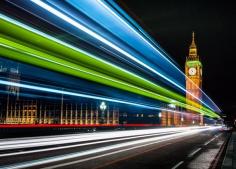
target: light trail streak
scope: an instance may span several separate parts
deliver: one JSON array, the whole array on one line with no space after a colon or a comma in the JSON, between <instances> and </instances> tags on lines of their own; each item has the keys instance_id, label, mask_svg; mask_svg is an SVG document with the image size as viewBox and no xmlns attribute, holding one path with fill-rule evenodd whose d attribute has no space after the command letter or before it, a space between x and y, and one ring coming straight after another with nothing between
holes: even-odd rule
<instances>
[{"instance_id":1,"label":"light trail streak","mask_svg":"<svg viewBox=\"0 0 236 169\"><path fill-rule=\"evenodd\" d=\"M185 92L186 92L199 101L209 108L213 110L215 110L213 108L194 95L183 87L179 85L159 72L154 69L148 65L139 60L124 50L114 44L108 40L96 33L84 26L76 21L65 15L61 12L57 10L43 2L39 0L33 0L31 1L38 5L55 15L74 26L79 29L85 32L91 36L94 37L102 42L116 50L129 58L139 64L156 74L166 80L180 89ZM121 21L127 25L128 25L126 22L119 17L109 8L103 3L100 1L98 1L106 10L108 10L114 15ZM142 39L146 41L145 42L152 46L156 52L158 52L162 57L166 59L160 51L159 51L141 36ZM76 7L77 6L72 3L71 4ZM169 63L173 64L167 59ZM135 32L138 34L135 30L134 32ZM98 2L97 1L93 1L96 2Z\"/></svg>"},{"instance_id":2,"label":"light trail streak","mask_svg":"<svg viewBox=\"0 0 236 169\"><path fill-rule=\"evenodd\" d=\"M178 128L150 129L137 130L129 131L131 130L125 131L116 131L114 134L114 131L110 132L103 132L88 134L81 134L67 135L63 135L47 137L44 136L36 138L26 138L18 140L11 140L3 141L5 140L0 140L0 150L5 150L21 148L28 148L36 146L37 147L43 146L58 145L68 143L81 142L88 141L92 141L106 139L125 137L137 136L149 134L159 134L176 132L180 132L188 130L193 130L207 128L211 128L209 127L180 127L182 128Z\"/></svg>"},{"instance_id":3,"label":"light trail streak","mask_svg":"<svg viewBox=\"0 0 236 169\"><path fill-rule=\"evenodd\" d=\"M185 131L181 133L172 134L170 135L144 139L138 140L122 143L102 147L94 149L87 150L79 152L61 155L35 160L18 163L5 166L1 167L4 168L12 168L10 169L18 168L35 167L33 166L43 165L55 162L59 162L64 160L68 160L81 157L95 154L100 153L105 153L109 151L113 151L114 152L118 149L122 149L119 151L127 151L136 148L138 148L158 143L183 137L199 133L204 131L217 129L220 127L209 127L211 128L197 129L193 130ZM65 162L62 166L66 166ZM58 164L54 166L58 166Z\"/></svg>"},{"instance_id":4,"label":"light trail streak","mask_svg":"<svg viewBox=\"0 0 236 169\"><path fill-rule=\"evenodd\" d=\"M22 45L17 44L13 47L11 47L14 43L12 41L10 44L8 40L0 39L3 43L4 42L6 43L1 45L1 46L13 49L14 50L18 50L18 54L12 54L11 56L16 58L17 60L20 52L43 60L46 60L45 65L42 61L36 60L38 61L33 61L33 58L28 58L30 59L25 58L24 60L25 60L29 63L35 63L38 65L43 66L41 65L57 68L57 70L64 72L62 73L68 72L72 73L71 69L74 70L79 71L83 73L87 73L84 75L87 79L89 77L88 74L89 74L93 77L89 78L93 80L93 81L97 79L97 80L101 81L101 77L103 79L102 82L106 84L106 83L113 84L112 86L117 86L116 83L126 86L119 86L119 88L127 89L128 86L130 92L130 89L134 88L133 92L141 94L150 97L164 101L169 103L173 101L172 99L159 95L155 93L144 90L126 83L115 80L109 77L109 78L103 75L99 75L99 74L95 72L91 72L91 70L83 69L77 65L72 64L70 63L66 63L66 61L60 61L60 59L52 59L52 56L46 55L38 51L30 50L30 51L31 53L25 52L23 51L29 50L27 47L21 47ZM182 107L186 107L195 111L199 111L200 110L201 114L205 112L191 106L183 104L183 103L175 101L175 104L178 105ZM10 51L6 51L8 52L5 52L5 56L8 56L10 53ZM50 65L49 62L52 62L53 64L57 64L57 66L53 65ZM62 68L59 68L58 65L63 66ZM66 70L65 67L69 68L70 70ZM4 49L2 49L2 53L4 53ZM5 45L12 45L9 47ZM41 55L45 55L42 58ZM33 52L35 54L30 54ZM144 93L137 92L140 91ZM148 93L152 95L147 95ZM13 48L16 47L17 49ZM99 79L96 78L99 77Z\"/></svg>"},{"instance_id":5,"label":"light trail streak","mask_svg":"<svg viewBox=\"0 0 236 169\"><path fill-rule=\"evenodd\" d=\"M182 107L184 107L182 106L189 108L187 109L192 109L194 111L198 111L196 112L200 111L201 112L201 110L200 110L197 108L197 109L192 107L192 106L187 105L186 107L185 104L179 103L178 105ZM214 116L214 112L210 112L207 108L206 110L203 106L203 109L204 111L209 113L210 114ZM10 19L3 16L5 15L0 15L3 19L5 19L9 20ZM163 98L162 101L166 101L167 99L163 97L161 98ZM185 101L185 98L181 98L181 100ZM197 103L195 103L196 105L196 107L199 107ZM160 95L158 96L159 98L160 100ZM216 117L219 117L217 114ZM176 96L176 95L177 94L173 95ZM86 77L88 76L83 76ZM94 80L93 77L92 79ZM152 95L154 94L153 92ZM32 31L31 29L30 31ZM162 90L164 90L163 88ZM135 92L137 92L136 90ZM168 100L167 102L169 102ZM22 24L21 25L22 27Z\"/></svg>"},{"instance_id":6,"label":"light trail streak","mask_svg":"<svg viewBox=\"0 0 236 169\"><path fill-rule=\"evenodd\" d=\"M111 73L109 74L115 74L118 76L115 78L122 77L123 77L122 80L126 80L129 79L129 83L130 82L134 81L136 85L137 85L150 89L155 92L158 92L164 95L168 95L168 97L175 97L175 99L180 100L185 103L185 99L184 97L177 94L157 85L139 76L119 67L115 65L98 58L83 51L79 49L61 41L50 36L33 29L14 20L5 16L0 14L0 18L9 22L17 25L29 31L41 36L45 37L50 40L53 40L51 41L47 41L41 37L37 36L32 39L41 39L37 41L36 40L38 46L40 41L41 42L40 47L42 47L42 43L43 41L43 45L51 43L50 44L52 45L45 45L48 46L58 46L55 51L61 51L66 50L61 54L67 56L70 52L72 52L70 56L70 57L73 55L78 57L73 57L77 62L78 60L77 65L81 62L82 62L86 65L91 65L97 72L97 73L101 71L99 70L102 69L111 70L106 72L107 75L110 71ZM27 34L25 37L32 36L32 37L35 35L31 34ZM198 104L193 102L193 105L197 105L195 106L198 107ZM78 51L80 53L76 53L72 50ZM63 45L64 46L59 46L56 43ZM93 60L87 59L91 57ZM33 42L34 43L35 41L30 41L31 43ZM15 26L14 29L18 29ZM20 33L24 34L24 31ZM69 47L67 48L62 48L64 47ZM68 52L68 48L70 49ZM65 58L64 60L66 60L66 56ZM23 37L19 38L22 39ZM4 25L4 23L1 24ZM30 46L29 43L28 46ZM29 51L29 49L26 50ZM23 50L24 51L27 49Z\"/></svg>"},{"instance_id":7,"label":"light trail streak","mask_svg":"<svg viewBox=\"0 0 236 169\"><path fill-rule=\"evenodd\" d=\"M105 4L104 1L100 0L95 1L102 5L105 9L111 13L112 13L112 15L119 19L121 22L127 26L132 30L143 40L164 59L170 64L183 76L189 80L191 81L193 81L187 76L174 64L166 57L163 54L163 49L161 53L155 46L152 45L155 44L156 44L153 40L149 38L149 39L153 44L152 44L139 33L129 24L120 16L114 11ZM202 103L206 106L212 109L212 110L216 110L210 106L197 97L195 95L188 91L183 87L177 84L175 85L185 92L189 94ZM221 112L220 108L215 104L211 98L206 95L206 93L193 82L192 82L192 86L193 85L198 88L205 97L207 97L208 101L209 99L212 104L213 102L213 104L218 111L219 112ZM143 31L139 29L145 36L147 34L143 32ZM167 55L165 52L164 53ZM69 1L71 0L67 0ZM72 2L71 4L73 4Z\"/></svg>"},{"instance_id":8,"label":"light trail streak","mask_svg":"<svg viewBox=\"0 0 236 169\"><path fill-rule=\"evenodd\" d=\"M47 92L59 94L63 94L72 96L81 97L92 99L101 100L112 102L119 103L136 106L146 108L148 109L161 110L173 112L179 112L174 110L170 109L162 108L158 107L154 107L137 103L136 103L125 101L120 100L116 99L102 97L98 96L94 96L80 93L70 92L68 91L55 89L43 87L31 85L19 83L2 80L0 80L0 84L14 86L30 89L34 90ZM206 113L202 111L201 113ZM209 116L211 116L210 113ZM208 115L207 112L206 114Z\"/></svg>"},{"instance_id":9,"label":"light trail streak","mask_svg":"<svg viewBox=\"0 0 236 169\"><path fill-rule=\"evenodd\" d=\"M96 58L96 60L89 60L86 62L84 63L89 64L90 64L94 62L93 67L95 68L99 66L100 64L101 63L95 61L98 60L102 62L108 64L106 65L103 64L103 65L98 68L106 68L106 70L110 70L110 71L106 73L113 72L111 73L116 74L119 76L123 76L125 75L121 73L123 72L130 74L128 75L132 75L132 80L130 81L132 81L136 80L133 78L136 77L142 80L144 80L143 82L139 80L136 84L137 84L141 83L143 87L148 86L148 87L152 87L154 89L153 87L156 87L155 91L158 91L162 93L162 94L167 93L170 95L177 97L178 99L184 101L185 103L185 98L179 96L173 92L171 93L167 90L147 80L128 71L111 64L110 67L107 67L110 63L97 58L94 56L91 57ZM13 21L10 19L4 16L2 16L3 19L15 24L19 25L21 27L25 28L30 31L35 31L31 28L25 27L17 22ZM91 56L87 53L83 53L85 54L85 58L84 55L78 55L78 53L73 53L73 55L79 56L76 58L84 58L84 60L89 59L87 58ZM60 47L61 49L65 45L62 41L56 40L55 42L59 43L61 42L62 46L58 47L57 50L61 50ZM45 40L37 36L38 37L34 39L40 38L42 42L45 42L44 45L50 42L48 41L43 41ZM50 39L51 38L49 35L39 34L40 35L42 36ZM130 77L126 76L123 78L128 79L130 79L131 76ZM118 74L117 69L118 71L118 69L123 71ZM74 48L78 50L75 50L81 53L80 49ZM56 44L54 42L53 45L51 46L56 46ZM31 51L33 50L27 49L27 51ZM111 71L115 68L118 68L113 71ZM40 32L37 31L36 33L38 34ZM54 41L56 39L53 38L52 40ZM144 81L149 83L143 83ZM26 51L26 49L22 50L25 51ZM153 86L148 85L148 84L150 84ZM65 54L66 56L66 53L62 53ZM22 33L24 34L23 31ZM47 45L50 46L52 45ZM81 61L83 60L78 60ZM1 14L0 16L1 18ZM4 24L3 22L2 24ZM31 36L33 36L32 34ZM70 45L69 47L71 47ZM72 49L74 49L73 47ZM68 50L67 52L69 52ZM78 63L77 64L78 66Z\"/></svg>"},{"instance_id":10,"label":"light trail streak","mask_svg":"<svg viewBox=\"0 0 236 169\"><path fill-rule=\"evenodd\" d=\"M59 94L63 94L73 96L82 97L91 99L102 100L112 102L126 104L141 107L149 109L163 110L161 108L155 107L144 105L138 103L134 103L125 101L119 100L103 97L90 95L79 93L70 92L68 91L55 89L43 87L30 85L18 83L8 81L0 80L0 84L2 84L7 85L20 87L34 90L47 92ZM163 109L166 110L168 109Z\"/></svg>"},{"instance_id":11,"label":"light trail streak","mask_svg":"<svg viewBox=\"0 0 236 169\"><path fill-rule=\"evenodd\" d=\"M172 134L177 132L162 132L164 133L154 134L148 134L139 136L125 137L127 138L110 139L101 141L97 141L86 143L74 144L76 145L61 146L50 148L45 148L34 150L29 150L17 152L9 153L0 154L0 157L5 157L12 156L29 154L42 152L51 151L59 150L64 149L79 147L91 145L95 145L103 143L107 143L119 141L123 141L132 139L136 139L140 138L149 137L158 136L166 134ZM30 146L25 147L21 146L20 147L21 148L27 148ZM56 145L58 142L55 142L56 144L50 144L52 145ZM15 148L13 149L20 148L18 147L13 147ZM78 142L82 142L80 141L75 141ZM35 148L34 146L33 148ZM38 147L38 144L37 145ZM8 149L9 151L9 148Z\"/></svg>"},{"instance_id":12,"label":"light trail streak","mask_svg":"<svg viewBox=\"0 0 236 169\"><path fill-rule=\"evenodd\" d=\"M176 86L182 90L186 91L185 89L163 75L158 72L154 69L147 65L131 55L127 52L115 45L111 42L99 35L91 30L80 24L74 20L55 9L43 2L39 0L30 0L39 6L45 9L55 15L67 22L79 29L85 32L91 36L94 37L109 46L126 56L132 60L146 68L164 79ZM195 97L197 96L192 96Z\"/></svg>"}]
</instances>

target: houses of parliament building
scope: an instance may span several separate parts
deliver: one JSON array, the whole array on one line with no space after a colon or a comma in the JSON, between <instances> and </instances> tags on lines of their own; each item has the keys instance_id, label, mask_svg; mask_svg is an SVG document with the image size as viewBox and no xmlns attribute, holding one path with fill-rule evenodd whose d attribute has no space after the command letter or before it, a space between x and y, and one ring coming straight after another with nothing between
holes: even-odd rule
<instances>
[{"instance_id":1,"label":"houses of parliament building","mask_svg":"<svg viewBox=\"0 0 236 169\"><path fill-rule=\"evenodd\" d=\"M78 103L65 99L63 94L59 101L54 101L52 100L48 101L44 99L39 99L24 97L24 95L20 96L20 88L16 86L7 85L5 89L6 93L0 95L1 96L0 101L1 106L0 109L0 124L50 124L75 125L97 125L101 124L108 125L115 125L119 123L119 111L118 107L107 105L107 109L102 112L101 111L98 104L89 102L80 102ZM11 82L20 83L20 74L18 70L19 69L2 67L0 69L0 76L5 77ZM4 89L1 90L4 91Z\"/></svg>"}]
</instances>

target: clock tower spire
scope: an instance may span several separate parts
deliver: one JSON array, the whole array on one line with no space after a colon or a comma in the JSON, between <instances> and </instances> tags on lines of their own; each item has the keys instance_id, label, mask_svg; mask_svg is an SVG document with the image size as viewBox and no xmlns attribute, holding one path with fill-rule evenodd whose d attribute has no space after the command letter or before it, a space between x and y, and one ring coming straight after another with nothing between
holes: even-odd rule
<instances>
[{"instance_id":1,"label":"clock tower spire","mask_svg":"<svg viewBox=\"0 0 236 169\"><path fill-rule=\"evenodd\" d=\"M192 32L192 42L189 49L189 54L188 59L190 59L197 60L195 59L199 60L199 58L197 54L197 47L195 43L195 34L196 33Z\"/></svg>"},{"instance_id":2,"label":"clock tower spire","mask_svg":"<svg viewBox=\"0 0 236 169\"><path fill-rule=\"evenodd\" d=\"M186 103L190 105L192 105L191 102L192 101L199 103L199 109L200 107L201 109L201 105L198 100L199 99L201 99L202 78L202 64L199 58L197 51L197 47L195 41L195 34L196 33L192 32L192 40L191 44L189 48L189 54L186 58L185 66L186 84ZM203 118L200 114L200 116L191 111L188 111L189 113L188 123L196 123L203 124Z\"/></svg>"}]
</instances>

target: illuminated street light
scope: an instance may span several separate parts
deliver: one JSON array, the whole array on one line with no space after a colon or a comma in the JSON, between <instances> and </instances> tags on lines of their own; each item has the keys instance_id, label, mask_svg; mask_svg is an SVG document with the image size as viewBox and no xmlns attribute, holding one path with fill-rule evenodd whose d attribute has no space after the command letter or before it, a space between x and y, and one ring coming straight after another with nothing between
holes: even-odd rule
<instances>
[{"instance_id":1,"label":"illuminated street light","mask_svg":"<svg viewBox=\"0 0 236 169\"><path fill-rule=\"evenodd\" d=\"M105 103L106 102L102 102L100 105L100 109L103 111L105 111L105 110L107 107Z\"/></svg>"},{"instance_id":2,"label":"illuminated street light","mask_svg":"<svg viewBox=\"0 0 236 169\"><path fill-rule=\"evenodd\" d=\"M167 105L171 108L176 108L176 105L174 104L169 104Z\"/></svg>"},{"instance_id":3,"label":"illuminated street light","mask_svg":"<svg viewBox=\"0 0 236 169\"><path fill-rule=\"evenodd\" d=\"M161 112L160 114L159 112L158 117L161 118L162 116Z\"/></svg>"},{"instance_id":4,"label":"illuminated street light","mask_svg":"<svg viewBox=\"0 0 236 169\"><path fill-rule=\"evenodd\" d=\"M181 127L183 125L184 119L182 114L181 119Z\"/></svg>"},{"instance_id":5,"label":"illuminated street light","mask_svg":"<svg viewBox=\"0 0 236 169\"><path fill-rule=\"evenodd\" d=\"M101 116L101 120L102 122L101 123L103 124L105 120L105 111L107 107L107 106L105 102L101 102L100 107L101 112L102 110Z\"/></svg>"},{"instance_id":6,"label":"illuminated street light","mask_svg":"<svg viewBox=\"0 0 236 169\"><path fill-rule=\"evenodd\" d=\"M195 123L194 119L192 122L193 126Z\"/></svg>"}]
</instances>

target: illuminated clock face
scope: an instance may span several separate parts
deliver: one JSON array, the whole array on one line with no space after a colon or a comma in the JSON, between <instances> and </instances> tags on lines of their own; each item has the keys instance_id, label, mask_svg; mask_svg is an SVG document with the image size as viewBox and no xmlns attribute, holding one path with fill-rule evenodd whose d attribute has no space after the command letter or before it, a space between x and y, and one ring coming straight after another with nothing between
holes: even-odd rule
<instances>
[{"instance_id":1,"label":"illuminated clock face","mask_svg":"<svg viewBox=\"0 0 236 169\"><path fill-rule=\"evenodd\" d=\"M189 74L191 75L195 75L196 73L196 68L193 68L193 67L189 69Z\"/></svg>"}]
</instances>

